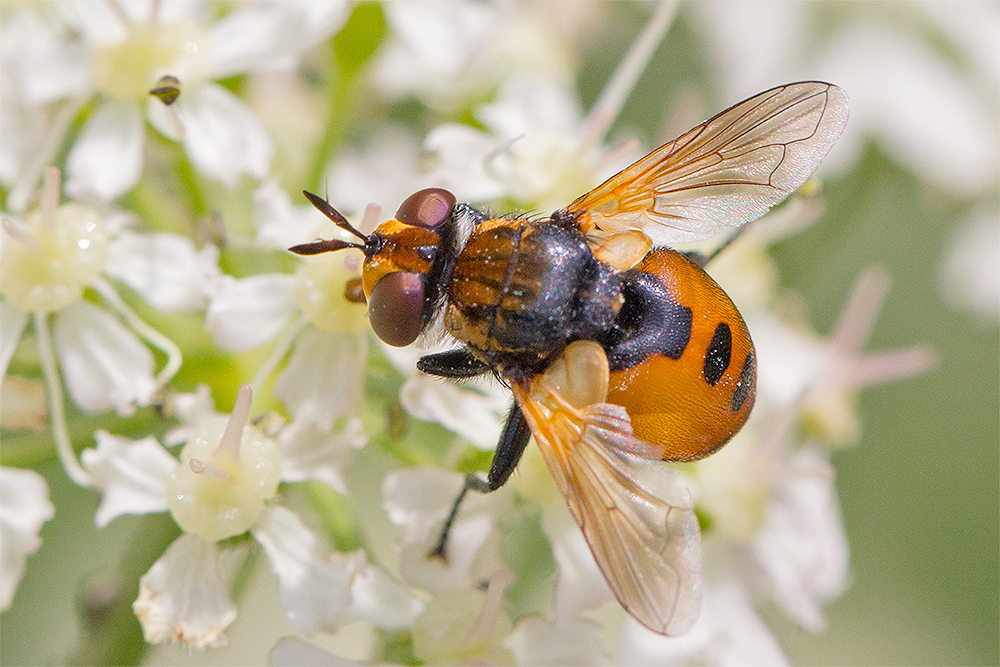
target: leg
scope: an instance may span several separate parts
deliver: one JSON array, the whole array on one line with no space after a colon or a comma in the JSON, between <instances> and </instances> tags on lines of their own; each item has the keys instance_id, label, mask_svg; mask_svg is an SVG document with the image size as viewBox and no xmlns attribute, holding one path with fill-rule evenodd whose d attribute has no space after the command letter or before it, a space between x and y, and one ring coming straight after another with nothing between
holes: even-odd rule
<instances>
[{"instance_id":1,"label":"leg","mask_svg":"<svg viewBox=\"0 0 1000 667\"><path fill-rule=\"evenodd\" d=\"M517 404L513 402L496 449L486 481L474 473L470 473L466 476L465 483L454 503L452 509L443 526L437 546L428 555L447 560L447 543L450 530L456 518L460 506L469 490L484 493L495 491L507 481L518 463L529 441L531 433L526 421Z\"/></svg>"},{"instance_id":2,"label":"leg","mask_svg":"<svg viewBox=\"0 0 1000 667\"><path fill-rule=\"evenodd\" d=\"M432 375L449 378L469 378L481 375L489 371L490 367L475 357L468 348L459 348L453 350L424 356L417 363L417 368L422 372Z\"/></svg>"},{"instance_id":3,"label":"leg","mask_svg":"<svg viewBox=\"0 0 1000 667\"><path fill-rule=\"evenodd\" d=\"M720 245L707 255L696 251L689 251L683 253L700 267L703 268L735 241L750 227L750 223L746 223L729 234Z\"/></svg>"}]
</instances>

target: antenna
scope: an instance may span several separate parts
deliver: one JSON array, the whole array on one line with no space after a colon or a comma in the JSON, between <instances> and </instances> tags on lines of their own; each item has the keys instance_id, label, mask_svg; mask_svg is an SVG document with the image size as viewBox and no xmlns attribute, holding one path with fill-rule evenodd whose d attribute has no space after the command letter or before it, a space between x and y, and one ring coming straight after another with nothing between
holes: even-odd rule
<instances>
[{"instance_id":1,"label":"antenna","mask_svg":"<svg viewBox=\"0 0 1000 667\"><path fill-rule=\"evenodd\" d=\"M346 218L330 205L329 202L314 194L304 190L303 193L316 208L325 215L339 227L359 238L363 241L367 241L367 237L351 225ZM363 246L347 244L336 248L330 248L329 250L340 249L342 247L361 247ZM315 252L326 252L327 250L319 250Z\"/></svg>"}]
</instances>

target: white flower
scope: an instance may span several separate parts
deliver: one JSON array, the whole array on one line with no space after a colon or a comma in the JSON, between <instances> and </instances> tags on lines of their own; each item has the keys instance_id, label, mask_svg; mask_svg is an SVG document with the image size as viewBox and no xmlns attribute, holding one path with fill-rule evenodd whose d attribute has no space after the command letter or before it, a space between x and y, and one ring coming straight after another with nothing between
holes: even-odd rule
<instances>
[{"instance_id":1,"label":"white flower","mask_svg":"<svg viewBox=\"0 0 1000 667\"><path fill-rule=\"evenodd\" d=\"M488 201L504 197L515 200L519 205L546 212L561 208L629 163L637 154L609 156L603 148L586 143L588 130L575 95L569 84L539 77L519 76L504 82L496 101L482 107L476 114L487 130L478 130L466 125L452 123L439 126L428 134L425 144L440 162L432 174L434 181L472 201Z\"/></svg>"},{"instance_id":2,"label":"white flower","mask_svg":"<svg viewBox=\"0 0 1000 667\"><path fill-rule=\"evenodd\" d=\"M52 425L62 463L76 483L89 484L88 476L78 465L66 435L59 371L75 403L85 411L96 413L114 409L120 414L131 414L137 405L149 405L155 392L167 383L181 366L180 351L174 343L145 323L129 308L104 276L118 278L154 305L168 312L203 306L208 285L217 273L217 251L210 246L198 252L189 240L173 234L145 235L122 229L122 216L103 216L97 211L72 202L59 205L59 171L51 167L46 173L46 185L40 208L28 214L22 221L4 217L0 263L2 278L0 309L3 375L31 315L49 395ZM140 338L167 353L167 363L154 378L154 356ZM109 307L109 312L82 298L86 288L93 288Z\"/></svg>"},{"instance_id":3,"label":"white flower","mask_svg":"<svg viewBox=\"0 0 1000 667\"><path fill-rule=\"evenodd\" d=\"M33 471L2 467L0 471L0 610L7 610L12 603L16 589L23 575L26 558L40 547L41 542L39 535L43 524L54 516L54 507L49 499L47 486L43 478Z\"/></svg>"},{"instance_id":4,"label":"white flower","mask_svg":"<svg viewBox=\"0 0 1000 667\"><path fill-rule=\"evenodd\" d=\"M612 153L602 146L604 136L617 116L626 97L671 23L675 6L671 3L661 3L655 6L650 20L621 63L587 117L582 117L579 101L569 78L530 68L518 68L502 81L497 99L476 111L477 118L486 128L486 132L453 122L437 127L429 133L424 145L436 154L440 163L433 173L435 180L473 201L505 197L530 210L548 212L563 207L639 157L631 143Z\"/></svg>"},{"instance_id":5,"label":"white flower","mask_svg":"<svg viewBox=\"0 0 1000 667\"><path fill-rule=\"evenodd\" d=\"M14 73L26 104L35 105L64 98L76 108L89 97L98 97L98 106L83 127L67 158L68 190L76 197L88 192L108 201L122 195L138 181L143 166L144 105L150 122L167 137L182 142L194 166L204 174L232 187L243 173L262 179L268 171L274 147L262 124L240 100L211 80L248 72L290 67L301 52L333 32L344 18L345 2L270 2L239 7L210 25L211 10L204 2L132 2L112 5L80 1L61 3L39 17L24 9L9 33L30 32L33 38L23 51L5 51L5 69ZM180 95L169 107L149 93L166 74L179 80ZM24 203L37 175L28 170L19 174L15 210Z\"/></svg>"},{"instance_id":6,"label":"white flower","mask_svg":"<svg viewBox=\"0 0 1000 667\"><path fill-rule=\"evenodd\" d=\"M514 654L519 665L607 665L611 663L600 642L601 627L596 623L578 618L553 621L535 617L527 617L518 623L505 644Z\"/></svg>"},{"instance_id":7,"label":"white flower","mask_svg":"<svg viewBox=\"0 0 1000 667\"><path fill-rule=\"evenodd\" d=\"M847 12L824 40L805 40L826 18L810 4L776 5L758 2L727 6L705 3L692 6L699 26L711 45L725 98L735 101L782 81L818 78L834 81L851 95L851 121L820 172L842 167L857 158L866 138L874 138L885 151L920 175L962 195L987 193L1000 177L996 119L998 76L994 49L1000 24L994 3L920 3L907 9L917 15L911 21L892 21L861 8ZM920 26L941 27L942 46L931 45ZM958 55L953 59L940 58L939 48L953 49Z\"/></svg>"},{"instance_id":8,"label":"white flower","mask_svg":"<svg viewBox=\"0 0 1000 667\"><path fill-rule=\"evenodd\" d=\"M693 628L680 637L665 637L651 632L632 619L626 620L619 639L615 664L626 666L655 665L713 665L737 667L741 665L787 665L788 660L777 641L754 608L751 597L742 583L729 573L707 577L703 590L701 615Z\"/></svg>"},{"instance_id":9,"label":"white flower","mask_svg":"<svg viewBox=\"0 0 1000 667\"><path fill-rule=\"evenodd\" d=\"M386 12L391 29L391 38L379 56L374 76L382 90L392 97L415 95L434 108L449 110L489 93L494 86L512 73L532 73L567 82L572 79L572 37L567 32L551 30L551 22L544 20L545 8L524 4L487 3L422 2L418 3L387 3ZM559 7L562 19L571 24L573 15L590 11L584 6L573 4Z\"/></svg>"},{"instance_id":10,"label":"white flower","mask_svg":"<svg viewBox=\"0 0 1000 667\"><path fill-rule=\"evenodd\" d=\"M218 284L206 311L206 326L220 347L237 351L255 348L277 337L278 341L270 358L257 374L252 386L259 387L292 350L291 354L275 382L275 394L298 421L329 430L339 416L358 414L361 397L361 384L367 356L368 334L367 308L364 304L348 301L346 297L347 282L360 275L361 257L357 251L344 250L332 256L303 257L295 275L276 273L262 274L241 279L225 278ZM254 201L259 243L285 251L289 244L306 242L323 233L327 238L341 233L312 206L292 206L290 199L275 183L269 181L255 193Z\"/></svg>"},{"instance_id":11,"label":"white flower","mask_svg":"<svg viewBox=\"0 0 1000 667\"><path fill-rule=\"evenodd\" d=\"M459 345L449 337L445 341L426 346L419 343L403 348L382 345L382 351L397 370L406 378L400 390L399 401L411 416L421 420L438 423L483 450L493 449L496 445L512 401L510 391L488 374L459 383L417 372L416 363L424 355L446 351Z\"/></svg>"},{"instance_id":12,"label":"white flower","mask_svg":"<svg viewBox=\"0 0 1000 667\"><path fill-rule=\"evenodd\" d=\"M955 233L941 269L940 284L941 298L947 303L973 312L988 320L997 320L1000 316L1000 212L979 211L963 223Z\"/></svg>"},{"instance_id":13,"label":"white flower","mask_svg":"<svg viewBox=\"0 0 1000 667\"><path fill-rule=\"evenodd\" d=\"M509 651L503 645L511 630L510 622L502 611L504 590L511 580L511 574L505 570L498 570L490 579L485 591L468 588L459 588L443 591L434 597L412 624L413 654L419 661L432 664L453 664L463 662L494 664L508 664L512 662Z\"/></svg>"},{"instance_id":14,"label":"white flower","mask_svg":"<svg viewBox=\"0 0 1000 667\"><path fill-rule=\"evenodd\" d=\"M788 470L781 484L775 487L760 530L754 535L751 550L764 576L758 579L758 590L776 601L802 627L815 632L825 627L822 605L842 595L847 584L849 554L836 491L832 466L816 452L806 450L795 453L785 464Z\"/></svg>"},{"instance_id":15,"label":"white flower","mask_svg":"<svg viewBox=\"0 0 1000 667\"><path fill-rule=\"evenodd\" d=\"M237 612L228 595L226 564L222 560L218 546L193 535L181 535L141 579L139 597L132 606L142 625L146 642L157 643L174 640L195 648L218 647L226 644L224 631L235 618Z\"/></svg>"},{"instance_id":16,"label":"white flower","mask_svg":"<svg viewBox=\"0 0 1000 667\"><path fill-rule=\"evenodd\" d=\"M102 490L102 499L95 516L95 523L101 529L117 516L124 514L142 514L167 510L167 479L177 465L177 460L161 447L154 437L148 437L136 442L99 430L95 434L98 449L88 449L81 453L82 464L92 475L96 486Z\"/></svg>"},{"instance_id":17,"label":"white flower","mask_svg":"<svg viewBox=\"0 0 1000 667\"><path fill-rule=\"evenodd\" d=\"M272 503L280 480L330 479L343 490L342 472L351 452L364 442L359 423L351 422L343 434L285 439L298 448L287 456L278 442L248 423L251 391L244 385L229 419L213 411L207 391L176 397L175 409L183 424L167 436L168 442L186 441L179 462L152 438L134 441L98 432L98 448L84 451L83 462L103 493L96 519L101 527L117 516L169 510L185 533L142 578L140 596L134 605L149 642L175 640L201 648L225 644L224 631L237 614L227 595L233 560L238 554L238 547L222 547L214 542L249 531L262 547L279 581L279 596L292 621L310 635L362 619L382 628L407 626L423 607L408 591L379 570L366 564L363 554L328 556L313 533L290 511ZM313 430L293 423L292 430ZM315 445L308 452L305 442Z\"/></svg>"},{"instance_id":18,"label":"white flower","mask_svg":"<svg viewBox=\"0 0 1000 667\"><path fill-rule=\"evenodd\" d=\"M381 628L396 629L409 626L423 608L423 604L379 569L366 565L364 553L360 551L352 555L334 554L324 559L313 534L287 509L275 507L268 510L252 530L253 535L263 546L272 568L279 577L279 598L289 612L289 617L300 629L311 635L321 630L329 631L354 620L365 620Z\"/></svg>"},{"instance_id":19,"label":"white flower","mask_svg":"<svg viewBox=\"0 0 1000 667\"><path fill-rule=\"evenodd\" d=\"M442 528L464 483L464 478L461 474L435 468L416 468L396 471L386 476L383 485L384 507L391 521L404 529L400 544L400 571L403 578L413 585L435 594L454 589L472 587L481 577L487 577L497 563L480 552L494 530L498 518L509 505L510 491L497 492L485 497L468 497L451 528L446 558L429 555L438 545Z\"/></svg>"},{"instance_id":20,"label":"white flower","mask_svg":"<svg viewBox=\"0 0 1000 667\"><path fill-rule=\"evenodd\" d=\"M423 188L442 186L423 167L424 154L418 138L411 132L401 127L390 125L382 129L361 149L348 147L338 153L330 164L324 182L331 205L347 216L358 215L364 211L369 202L374 202L391 211L413 193ZM367 233L373 230L359 228L362 232ZM472 196L463 192L462 197Z\"/></svg>"}]
</instances>

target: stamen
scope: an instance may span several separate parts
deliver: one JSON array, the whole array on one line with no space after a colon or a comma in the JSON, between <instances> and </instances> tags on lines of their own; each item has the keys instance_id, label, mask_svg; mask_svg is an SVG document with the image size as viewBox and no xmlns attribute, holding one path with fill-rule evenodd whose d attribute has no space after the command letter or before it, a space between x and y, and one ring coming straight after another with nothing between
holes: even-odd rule
<instances>
[{"instance_id":1,"label":"stamen","mask_svg":"<svg viewBox=\"0 0 1000 667\"><path fill-rule=\"evenodd\" d=\"M481 610L465 637L465 643L472 645L478 644L487 640L493 632L497 619L501 611L503 603L503 593L513 580L513 576L507 569L499 569L491 575L487 589L485 601Z\"/></svg>"},{"instance_id":2,"label":"stamen","mask_svg":"<svg viewBox=\"0 0 1000 667\"><path fill-rule=\"evenodd\" d=\"M177 99L181 92L179 79L171 75L165 75L160 78L149 92L150 95L158 98L166 106L171 106Z\"/></svg>"},{"instance_id":3,"label":"stamen","mask_svg":"<svg viewBox=\"0 0 1000 667\"><path fill-rule=\"evenodd\" d=\"M41 245L39 242L26 226L12 219L4 217L0 221L3 231L15 241L27 247L32 248L37 250L41 250Z\"/></svg>"},{"instance_id":4,"label":"stamen","mask_svg":"<svg viewBox=\"0 0 1000 667\"><path fill-rule=\"evenodd\" d=\"M364 232L371 233L378 225L381 213L381 207L377 204L373 203L369 203L366 208L360 223L360 229Z\"/></svg>"},{"instance_id":5,"label":"stamen","mask_svg":"<svg viewBox=\"0 0 1000 667\"><path fill-rule=\"evenodd\" d=\"M931 346L920 345L896 351L876 353L867 355L846 369L844 381L853 388L862 388L872 385L915 378L933 369L937 364L937 355Z\"/></svg>"},{"instance_id":6,"label":"stamen","mask_svg":"<svg viewBox=\"0 0 1000 667\"><path fill-rule=\"evenodd\" d=\"M57 215L60 197L61 171L56 167L50 166L45 168L43 176L43 189L40 204L40 230L47 236L54 239L57 231Z\"/></svg>"},{"instance_id":7,"label":"stamen","mask_svg":"<svg viewBox=\"0 0 1000 667\"><path fill-rule=\"evenodd\" d=\"M847 355L858 350L869 338L879 311L889 290L890 280L887 270L883 267L874 266L866 269L856 281L846 305L831 337L832 345L836 353Z\"/></svg>"},{"instance_id":8,"label":"stamen","mask_svg":"<svg viewBox=\"0 0 1000 667\"><path fill-rule=\"evenodd\" d=\"M582 146L586 149L599 143L618 115L627 97L658 47L672 22L678 2L660 2L643 31L620 64L593 108L585 124L584 140Z\"/></svg>"},{"instance_id":9,"label":"stamen","mask_svg":"<svg viewBox=\"0 0 1000 667\"><path fill-rule=\"evenodd\" d=\"M114 13L122 23L124 27L128 28L132 25L132 21L125 10L117 0L107 0L107 3ZM154 11L154 19L156 13Z\"/></svg>"},{"instance_id":10,"label":"stamen","mask_svg":"<svg viewBox=\"0 0 1000 667\"><path fill-rule=\"evenodd\" d=\"M483 167L486 174L496 180L502 180L501 176L493 166L497 158L507 152L514 143L525 137L525 134L520 134L505 142L492 150L483 157Z\"/></svg>"},{"instance_id":11,"label":"stamen","mask_svg":"<svg viewBox=\"0 0 1000 667\"><path fill-rule=\"evenodd\" d=\"M216 455L224 455L229 457L233 460L238 460L241 442L244 429L248 423L252 399L252 387L245 384L239 387L236 400L220 442Z\"/></svg>"},{"instance_id":12,"label":"stamen","mask_svg":"<svg viewBox=\"0 0 1000 667\"><path fill-rule=\"evenodd\" d=\"M226 470L219 466L210 462L201 460L196 458L189 459L189 466L192 472L208 479L222 481L231 479L231 475Z\"/></svg>"}]
</instances>

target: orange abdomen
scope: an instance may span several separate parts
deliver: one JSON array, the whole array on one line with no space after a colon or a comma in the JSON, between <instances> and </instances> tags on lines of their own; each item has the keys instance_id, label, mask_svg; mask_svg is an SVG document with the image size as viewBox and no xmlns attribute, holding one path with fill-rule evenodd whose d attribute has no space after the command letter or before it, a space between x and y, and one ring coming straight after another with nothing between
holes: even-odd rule
<instances>
[{"instance_id":1,"label":"orange abdomen","mask_svg":"<svg viewBox=\"0 0 1000 667\"><path fill-rule=\"evenodd\" d=\"M706 457L727 442L747 420L755 397L756 363L753 345L746 324L733 303L713 279L684 255L669 249L659 249L649 254L635 269L623 273L625 300L614 336L606 346L612 371L607 402L623 406L629 414L636 436L661 448L663 460L686 461Z\"/></svg>"}]
</instances>

